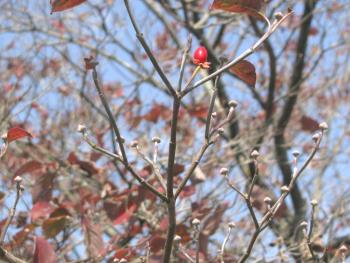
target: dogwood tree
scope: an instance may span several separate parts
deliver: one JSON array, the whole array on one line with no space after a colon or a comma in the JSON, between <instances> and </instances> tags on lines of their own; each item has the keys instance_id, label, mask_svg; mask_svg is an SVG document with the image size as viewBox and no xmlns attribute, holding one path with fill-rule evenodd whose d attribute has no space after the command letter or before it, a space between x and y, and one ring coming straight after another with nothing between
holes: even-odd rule
<instances>
[{"instance_id":1,"label":"dogwood tree","mask_svg":"<svg viewBox=\"0 0 350 263\"><path fill-rule=\"evenodd\" d=\"M349 179L347 175L349 151L348 105L349 101L349 2L344 0L332 1L302 0L284 1L244 0L136 0L130 1L43 0L39 1L1 1L0 49L0 86L1 174L0 260L7 262L238 262L346 262L349 244Z\"/></svg>"}]
</instances>

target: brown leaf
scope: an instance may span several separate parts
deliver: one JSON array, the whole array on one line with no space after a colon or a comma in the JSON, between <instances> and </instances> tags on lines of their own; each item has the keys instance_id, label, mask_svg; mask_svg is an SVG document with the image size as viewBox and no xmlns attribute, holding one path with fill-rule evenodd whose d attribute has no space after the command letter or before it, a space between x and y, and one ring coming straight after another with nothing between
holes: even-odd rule
<instances>
[{"instance_id":1,"label":"brown leaf","mask_svg":"<svg viewBox=\"0 0 350 263\"><path fill-rule=\"evenodd\" d=\"M28 137L32 138L33 136L32 134L22 128L18 127L12 127L14 128L10 128L7 133L7 137L6 138L8 143L9 143L16 140L20 139L24 137Z\"/></svg>"},{"instance_id":2,"label":"brown leaf","mask_svg":"<svg viewBox=\"0 0 350 263\"><path fill-rule=\"evenodd\" d=\"M33 262L36 263L56 263L57 261L57 259L53 248L49 242L43 237L36 237L35 240L35 247L34 258Z\"/></svg>"},{"instance_id":3,"label":"brown leaf","mask_svg":"<svg viewBox=\"0 0 350 263\"><path fill-rule=\"evenodd\" d=\"M26 225L23 229L16 233L13 237L13 241L16 246L19 246L23 244L23 243L27 238L35 229L35 224L28 224L30 225Z\"/></svg>"},{"instance_id":4,"label":"brown leaf","mask_svg":"<svg viewBox=\"0 0 350 263\"><path fill-rule=\"evenodd\" d=\"M253 86L254 88L256 81L256 73L254 65L249 62L245 60L242 60L229 69L234 74L240 79L250 86Z\"/></svg>"},{"instance_id":5,"label":"brown leaf","mask_svg":"<svg viewBox=\"0 0 350 263\"><path fill-rule=\"evenodd\" d=\"M61 11L72 8L77 5L81 4L87 0L51 0L50 3L52 8L51 13Z\"/></svg>"},{"instance_id":6,"label":"brown leaf","mask_svg":"<svg viewBox=\"0 0 350 263\"><path fill-rule=\"evenodd\" d=\"M0 205L4 199L5 195L5 193L4 192L0 192Z\"/></svg>"},{"instance_id":7,"label":"brown leaf","mask_svg":"<svg viewBox=\"0 0 350 263\"><path fill-rule=\"evenodd\" d=\"M319 123L317 121L310 117L303 115L300 120L302 130L308 132L312 133L316 132L319 128Z\"/></svg>"},{"instance_id":8,"label":"brown leaf","mask_svg":"<svg viewBox=\"0 0 350 263\"><path fill-rule=\"evenodd\" d=\"M261 18L261 14L259 14L260 10L263 8L264 4L264 0L215 0L212 4L211 9L218 9L223 10L228 12L239 13L244 13L248 15L258 17L256 18Z\"/></svg>"},{"instance_id":9,"label":"brown leaf","mask_svg":"<svg viewBox=\"0 0 350 263\"><path fill-rule=\"evenodd\" d=\"M45 237L49 238L53 238L54 237L62 231L66 226L68 222L68 219L66 215L62 215L64 216L59 216L46 219L43 223L42 226L43 231L45 235Z\"/></svg>"}]
</instances>

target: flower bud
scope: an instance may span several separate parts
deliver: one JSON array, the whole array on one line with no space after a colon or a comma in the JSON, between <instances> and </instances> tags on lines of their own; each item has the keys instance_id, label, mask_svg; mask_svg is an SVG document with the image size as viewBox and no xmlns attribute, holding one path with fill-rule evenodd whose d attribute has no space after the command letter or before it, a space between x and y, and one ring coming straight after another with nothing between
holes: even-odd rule
<instances>
[{"instance_id":1,"label":"flower bud","mask_svg":"<svg viewBox=\"0 0 350 263\"><path fill-rule=\"evenodd\" d=\"M309 203L314 207L318 205L318 201L314 199Z\"/></svg>"},{"instance_id":2,"label":"flower bud","mask_svg":"<svg viewBox=\"0 0 350 263\"><path fill-rule=\"evenodd\" d=\"M308 227L308 223L305 221L304 221L300 223L300 227L303 228L307 228Z\"/></svg>"},{"instance_id":3,"label":"flower bud","mask_svg":"<svg viewBox=\"0 0 350 263\"><path fill-rule=\"evenodd\" d=\"M196 218L192 220L192 224L195 226L201 225L200 224L200 220Z\"/></svg>"},{"instance_id":4,"label":"flower bud","mask_svg":"<svg viewBox=\"0 0 350 263\"><path fill-rule=\"evenodd\" d=\"M315 133L312 138L315 143L319 140L320 136L320 134L319 133Z\"/></svg>"},{"instance_id":5,"label":"flower bud","mask_svg":"<svg viewBox=\"0 0 350 263\"><path fill-rule=\"evenodd\" d=\"M257 159L259 156L260 155L258 151L256 150L255 150L251 153L251 157L255 159Z\"/></svg>"},{"instance_id":6,"label":"flower bud","mask_svg":"<svg viewBox=\"0 0 350 263\"><path fill-rule=\"evenodd\" d=\"M176 242L180 242L182 238L180 237L182 236L176 235L175 234L174 241Z\"/></svg>"},{"instance_id":7,"label":"flower bud","mask_svg":"<svg viewBox=\"0 0 350 263\"><path fill-rule=\"evenodd\" d=\"M267 205L271 204L272 200L270 197L265 197L264 199L264 203L269 204Z\"/></svg>"},{"instance_id":8,"label":"flower bud","mask_svg":"<svg viewBox=\"0 0 350 263\"><path fill-rule=\"evenodd\" d=\"M229 224L228 222L228 227L232 229L233 228L236 226L234 222L230 222Z\"/></svg>"},{"instance_id":9,"label":"flower bud","mask_svg":"<svg viewBox=\"0 0 350 263\"><path fill-rule=\"evenodd\" d=\"M290 192L289 191L289 187L287 186L282 186L281 189L282 193Z\"/></svg>"},{"instance_id":10,"label":"flower bud","mask_svg":"<svg viewBox=\"0 0 350 263\"><path fill-rule=\"evenodd\" d=\"M298 158L300 154L300 152L296 150L294 150L293 153L292 153L295 158Z\"/></svg>"},{"instance_id":11,"label":"flower bud","mask_svg":"<svg viewBox=\"0 0 350 263\"><path fill-rule=\"evenodd\" d=\"M85 125L79 124L77 130L79 133L84 134L86 133L87 129Z\"/></svg>"},{"instance_id":12,"label":"flower bud","mask_svg":"<svg viewBox=\"0 0 350 263\"><path fill-rule=\"evenodd\" d=\"M283 18L283 14L280 12L275 13L274 15L277 20L281 20Z\"/></svg>"},{"instance_id":13,"label":"flower bud","mask_svg":"<svg viewBox=\"0 0 350 263\"><path fill-rule=\"evenodd\" d=\"M220 128L216 131L218 131L218 134L223 135L224 133L224 128Z\"/></svg>"},{"instance_id":14,"label":"flower bud","mask_svg":"<svg viewBox=\"0 0 350 263\"><path fill-rule=\"evenodd\" d=\"M221 168L220 170L220 174L224 176L226 176L228 173L228 169L226 168Z\"/></svg>"},{"instance_id":15,"label":"flower bud","mask_svg":"<svg viewBox=\"0 0 350 263\"><path fill-rule=\"evenodd\" d=\"M238 102L234 100L231 100L231 102L230 100L228 104L229 106L230 107L236 108L238 104Z\"/></svg>"},{"instance_id":16,"label":"flower bud","mask_svg":"<svg viewBox=\"0 0 350 263\"><path fill-rule=\"evenodd\" d=\"M157 143L159 144L161 141L161 139L160 138L155 136L155 137L152 138L152 142Z\"/></svg>"},{"instance_id":17,"label":"flower bud","mask_svg":"<svg viewBox=\"0 0 350 263\"><path fill-rule=\"evenodd\" d=\"M16 176L14 179L15 182L17 183L21 183L22 181L22 177L20 176Z\"/></svg>"},{"instance_id":18,"label":"flower bud","mask_svg":"<svg viewBox=\"0 0 350 263\"><path fill-rule=\"evenodd\" d=\"M132 148L136 148L138 146L139 142L137 140L133 140L130 144L130 145Z\"/></svg>"},{"instance_id":19,"label":"flower bud","mask_svg":"<svg viewBox=\"0 0 350 263\"><path fill-rule=\"evenodd\" d=\"M323 122L319 124L319 128L322 130L327 130L328 128L328 124L325 122Z\"/></svg>"}]
</instances>

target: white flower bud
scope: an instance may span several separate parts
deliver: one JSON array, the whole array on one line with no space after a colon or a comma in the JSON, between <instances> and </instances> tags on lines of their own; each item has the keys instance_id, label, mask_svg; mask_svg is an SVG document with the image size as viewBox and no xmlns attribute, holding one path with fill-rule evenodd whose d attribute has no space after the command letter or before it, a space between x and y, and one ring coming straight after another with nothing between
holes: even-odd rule
<instances>
[{"instance_id":1,"label":"white flower bud","mask_svg":"<svg viewBox=\"0 0 350 263\"><path fill-rule=\"evenodd\" d=\"M87 130L86 126L81 124L79 124L77 130L79 133L85 134Z\"/></svg>"},{"instance_id":2,"label":"white flower bud","mask_svg":"<svg viewBox=\"0 0 350 263\"><path fill-rule=\"evenodd\" d=\"M314 199L309 203L313 206L317 206L318 205L318 201Z\"/></svg>"},{"instance_id":3,"label":"white flower bud","mask_svg":"<svg viewBox=\"0 0 350 263\"><path fill-rule=\"evenodd\" d=\"M283 193L289 192L289 187L287 186L283 186L282 185L281 190Z\"/></svg>"},{"instance_id":4,"label":"white flower bud","mask_svg":"<svg viewBox=\"0 0 350 263\"><path fill-rule=\"evenodd\" d=\"M228 105L231 107L236 108L238 104L238 102L234 100L230 100L232 101L229 101Z\"/></svg>"},{"instance_id":5,"label":"white flower bud","mask_svg":"<svg viewBox=\"0 0 350 263\"><path fill-rule=\"evenodd\" d=\"M198 226L200 224L200 220L196 218L192 220L192 224L195 226Z\"/></svg>"},{"instance_id":6,"label":"white flower bud","mask_svg":"<svg viewBox=\"0 0 350 263\"><path fill-rule=\"evenodd\" d=\"M305 221L304 221L300 223L300 227L303 228L307 228L308 227L308 223Z\"/></svg>"},{"instance_id":7,"label":"white flower bud","mask_svg":"<svg viewBox=\"0 0 350 263\"><path fill-rule=\"evenodd\" d=\"M230 228L234 228L236 226L234 222L230 222L229 224L228 222L228 227Z\"/></svg>"},{"instance_id":8,"label":"white flower bud","mask_svg":"<svg viewBox=\"0 0 350 263\"><path fill-rule=\"evenodd\" d=\"M327 130L328 128L328 124L325 122L323 122L319 124L319 128L322 130Z\"/></svg>"},{"instance_id":9,"label":"white flower bud","mask_svg":"<svg viewBox=\"0 0 350 263\"><path fill-rule=\"evenodd\" d=\"M269 204L271 204L272 200L270 197L265 197L264 199L264 203Z\"/></svg>"},{"instance_id":10,"label":"white flower bud","mask_svg":"<svg viewBox=\"0 0 350 263\"><path fill-rule=\"evenodd\" d=\"M259 156L260 155L258 151L256 150L255 150L251 153L251 157L255 159L257 159Z\"/></svg>"},{"instance_id":11,"label":"white flower bud","mask_svg":"<svg viewBox=\"0 0 350 263\"><path fill-rule=\"evenodd\" d=\"M228 173L228 169L226 168L221 168L220 170L220 174L226 176Z\"/></svg>"},{"instance_id":12,"label":"white flower bud","mask_svg":"<svg viewBox=\"0 0 350 263\"><path fill-rule=\"evenodd\" d=\"M15 182L17 183L21 183L22 181L22 177L20 176L16 176L14 179Z\"/></svg>"},{"instance_id":13,"label":"white flower bud","mask_svg":"<svg viewBox=\"0 0 350 263\"><path fill-rule=\"evenodd\" d=\"M152 138L152 142L156 143L160 143L161 141L161 139L160 138L155 136L155 137Z\"/></svg>"},{"instance_id":14,"label":"white flower bud","mask_svg":"<svg viewBox=\"0 0 350 263\"><path fill-rule=\"evenodd\" d=\"M130 144L130 145L132 148L136 148L138 146L139 142L137 140L133 140Z\"/></svg>"}]
</instances>

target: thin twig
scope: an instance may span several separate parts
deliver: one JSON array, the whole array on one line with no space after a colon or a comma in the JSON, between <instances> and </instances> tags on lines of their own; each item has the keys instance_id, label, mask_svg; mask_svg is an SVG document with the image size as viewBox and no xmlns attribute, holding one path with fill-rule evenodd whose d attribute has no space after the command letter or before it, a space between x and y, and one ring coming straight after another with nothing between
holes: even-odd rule
<instances>
[{"instance_id":1,"label":"thin twig","mask_svg":"<svg viewBox=\"0 0 350 263\"><path fill-rule=\"evenodd\" d=\"M181 63L179 76L178 87L178 92L181 92L182 86L183 77L185 69L186 62L189 51L191 47L192 41L192 37L193 36L189 35L186 46L185 47Z\"/></svg>"},{"instance_id":2,"label":"thin twig","mask_svg":"<svg viewBox=\"0 0 350 263\"><path fill-rule=\"evenodd\" d=\"M96 68L96 64L93 68L93 79L96 89L98 92L101 101L105 109L112 127L116 136L121 153L123 158L123 162L128 163L127 157L125 151L123 143L123 140L120 134L119 129L113 115L108 103L105 97L105 95L99 84L97 72Z\"/></svg>"},{"instance_id":3,"label":"thin twig","mask_svg":"<svg viewBox=\"0 0 350 263\"><path fill-rule=\"evenodd\" d=\"M166 191L166 185L164 181L160 171L157 165L150 159L144 154L141 151L139 147L140 146L136 146L136 151L140 156L140 157L144 160L151 166L152 170L156 176L156 177L161 185L164 191Z\"/></svg>"},{"instance_id":4,"label":"thin twig","mask_svg":"<svg viewBox=\"0 0 350 263\"><path fill-rule=\"evenodd\" d=\"M20 198L22 194L23 189L21 185L22 178L18 176L15 178L16 186L16 196L15 201L12 208L10 209L9 214L5 223L2 229L0 239L0 246L3 245L7 231L14 217L16 212L16 208Z\"/></svg>"},{"instance_id":5,"label":"thin twig","mask_svg":"<svg viewBox=\"0 0 350 263\"><path fill-rule=\"evenodd\" d=\"M209 135L211 123L213 110L214 110L215 102L217 95L217 86L219 78L219 77L220 76L216 77L214 85L214 90L211 97L209 106L208 113L206 121L205 134L205 139L208 140L210 139L210 137Z\"/></svg>"},{"instance_id":6,"label":"thin twig","mask_svg":"<svg viewBox=\"0 0 350 263\"><path fill-rule=\"evenodd\" d=\"M314 252L312 248L312 244L311 239L313 230L314 222L314 217L316 205L312 204L312 209L311 213L310 226L309 231L307 237L307 245L313 260L318 261L318 259Z\"/></svg>"},{"instance_id":7,"label":"thin twig","mask_svg":"<svg viewBox=\"0 0 350 263\"><path fill-rule=\"evenodd\" d=\"M148 45L145 40L137 25L136 21L131 11L128 0L124 0L124 3L128 14L134 29L136 33L136 36L141 44L152 63L155 69L173 97L178 97L177 93L173 87L163 71L157 61Z\"/></svg>"},{"instance_id":8,"label":"thin twig","mask_svg":"<svg viewBox=\"0 0 350 263\"><path fill-rule=\"evenodd\" d=\"M177 198L180 194L188 181L196 168L199 164L204 154L210 145L214 143L212 141L210 142L206 142L202 147L194 160L191 165L184 177L176 191L175 196L175 201Z\"/></svg>"},{"instance_id":9,"label":"thin twig","mask_svg":"<svg viewBox=\"0 0 350 263\"><path fill-rule=\"evenodd\" d=\"M232 227L229 227L228 233L227 234L222 244L220 253L221 263L224 263L224 255L226 243L227 243L230 237L231 231L232 231Z\"/></svg>"},{"instance_id":10,"label":"thin twig","mask_svg":"<svg viewBox=\"0 0 350 263\"><path fill-rule=\"evenodd\" d=\"M0 261L2 262L17 263L27 263L27 262L19 258L18 258L11 253L6 250L0 246Z\"/></svg>"}]
</instances>

